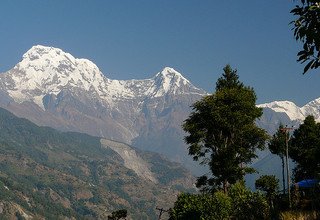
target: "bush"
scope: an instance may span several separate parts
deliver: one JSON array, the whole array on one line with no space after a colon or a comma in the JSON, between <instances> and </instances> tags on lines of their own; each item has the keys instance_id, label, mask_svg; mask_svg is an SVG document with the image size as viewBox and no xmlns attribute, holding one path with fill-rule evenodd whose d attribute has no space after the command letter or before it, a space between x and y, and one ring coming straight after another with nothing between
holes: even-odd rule
<instances>
[{"instance_id":1,"label":"bush","mask_svg":"<svg viewBox=\"0 0 320 220\"><path fill-rule=\"evenodd\" d=\"M264 195L258 192L252 192L248 189L245 187L244 182L238 182L231 187L229 191L229 196L231 197L233 209L233 214L231 214L239 220L260 219L268 219L270 214L269 211L269 206L267 201Z\"/></svg>"},{"instance_id":2,"label":"bush","mask_svg":"<svg viewBox=\"0 0 320 220\"><path fill-rule=\"evenodd\" d=\"M178 198L170 212L170 220L217 220L230 219L245 220L266 219L270 218L269 206L266 197L262 194L258 192L252 192L244 186L244 182L238 182L229 189L229 194L227 195L220 191L211 194L207 193L203 194L191 194L183 193L178 196Z\"/></svg>"},{"instance_id":3,"label":"bush","mask_svg":"<svg viewBox=\"0 0 320 220\"><path fill-rule=\"evenodd\" d=\"M189 194L183 193L179 195L177 200L175 203L174 207L170 212L170 220L181 220L185 219L185 220L189 219L200 220L208 220L225 219L229 217L231 212L231 201L228 196L221 192L217 192L212 195L210 194Z\"/></svg>"}]
</instances>

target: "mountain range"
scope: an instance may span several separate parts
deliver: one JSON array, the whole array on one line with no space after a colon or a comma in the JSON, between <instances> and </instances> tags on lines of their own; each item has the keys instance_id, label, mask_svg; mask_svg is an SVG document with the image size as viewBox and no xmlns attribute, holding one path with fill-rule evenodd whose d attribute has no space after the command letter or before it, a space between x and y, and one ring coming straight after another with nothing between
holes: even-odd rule
<instances>
[{"instance_id":1,"label":"mountain range","mask_svg":"<svg viewBox=\"0 0 320 220\"><path fill-rule=\"evenodd\" d=\"M107 78L94 63L86 59L79 59L57 48L38 45L33 47L24 54L21 61L8 71L0 74L0 106L20 117L27 118L38 125L52 127L58 130L80 132L132 145L142 150L146 150L160 153L177 162L181 162L189 169L198 175L202 172L188 155L187 148L183 140L185 135L181 127L182 122L189 116L191 110L190 106L208 93L202 89L196 87L180 73L172 68L166 67L149 79L135 80L116 80ZM278 101L257 105L262 108L265 114L256 122L259 126L267 130L269 134L273 134L281 123L285 125L297 127L301 123L305 116L311 114L315 116L316 120L320 121L320 98L310 102L301 108L290 101Z\"/></svg>"},{"instance_id":2,"label":"mountain range","mask_svg":"<svg viewBox=\"0 0 320 220\"><path fill-rule=\"evenodd\" d=\"M26 118L39 125L49 126L64 131L72 131L81 132L122 142L144 149L161 153L176 161L184 162L191 170L193 166L191 159L182 155L186 155L187 151L183 139L183 132L180 126L190 112L190 105L207 93L203 90L195 87L177 71L172 68L166 67L150 79L138 80L113 80L106 77L93 62L86 59L78 59L58 48L48 47L38 45L33 47L24 54L21 61L10 70L0 75L0 106L20 117Z\"/></svg>"}]
</instances>

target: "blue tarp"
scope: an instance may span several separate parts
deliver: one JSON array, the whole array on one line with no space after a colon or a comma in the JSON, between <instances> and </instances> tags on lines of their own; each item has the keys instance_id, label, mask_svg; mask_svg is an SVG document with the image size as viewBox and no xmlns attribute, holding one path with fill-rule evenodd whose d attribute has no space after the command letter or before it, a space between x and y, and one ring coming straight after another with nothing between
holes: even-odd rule
<instances>
[{"instance_id":1,"label":"blue tarp","mask_svg":"<svg viewBox=\"0 0 320 220\"><path fill-rule=\"evenodd\" d=\"M300 188L310 188L314 187L319 184L320 181L315 179L307 179L296 183L296 185Z\"/></svg>"}]
</instances>

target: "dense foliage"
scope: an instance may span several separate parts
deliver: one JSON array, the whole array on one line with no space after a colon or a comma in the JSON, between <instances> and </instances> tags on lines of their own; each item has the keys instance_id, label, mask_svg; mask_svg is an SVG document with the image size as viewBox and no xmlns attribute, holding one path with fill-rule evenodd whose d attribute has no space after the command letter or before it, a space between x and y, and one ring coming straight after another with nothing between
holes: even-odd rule
<instances>
[{"instance_id":1,"label":"dense foliage","mask_svg":"<svg viewBox=\"0 0 320 220\"><path fill-rule=\"evenodd\" d=\"M298 17L292 22L294 25L293 29L296 40L300 40L303 44L303 48L298 54L298 60L302 63L309 61L305 66L304 70L304 74L310 69L317 69L320 65L320 5L320 0L299 0L300 4L296 5L296 6L291 12L294 16Z\"/></svg>"},{"instance_id":2,"label":"dense foliage","mask_svg":"<svg viewBox=\"0 0 320 220\"><path fill-rule=\"evenodd\" d=\"M189 154L193 156L194 160L201 159L201 163L209 166L212 176L203 176L198 179L197 186L205 189L215 190L222 187L226 193L228 184L233 184L242 179L246 173L252 172L252 170L246 166L252 159L256 157L255 150L264 148L264 143L267 137L266 132L256 126L255 120L262 115L262 109L255 106L256 98L255 91L251 88L243 85L238 78L237 71L233 70L227 65L221 78L219 78L216 84L216 92L205 97L193 105L193 111L183 125L183 129L189 134L184 138L189 147Z\"/></svg>"},{"instance_id":3,"label":"dense foliage","mask_svg":"<svg viewBox=\"0 0 320 220\"><path fill-rule=\"evenodd\" d=\"M198 219L205 220L226 219L230 215L232 207L231 200L228 196L220 192L217 192L212 195L208 194L189 194L183 193L179 195L177 200L173 208L170 213L170 220L194 219L194 220Z\"/></svg>"},{"instance_id":4,"label":"dense foliage","mask_svg":"<svg viewBox=\"0 0 320 220\"><path fill-rule=\"evenodd\" d=\"M219 190L213 194L206 193L200 194L180 194L173 208L170 213L170 220L210 220L229 219L233 218L241 220L256 219L268 219L269 215L269 207L266 198L261 194L252 192L244 186L244 182L239 182L230 187L228 196Z\"/></svg>"},{"instance_id":5,"label":"dense foliage","mask_svg":"<svg viewBox=\"0 0 320 220\"><path fill-rule=\"evenodd\" d=\"M320 124L315 122L314 116L307 116L304 121L299 128L295 130L292 136L290 144L289 153L290 157L296 162L297 166L295 167L294 174L295 180L298 181L305 179L319 178L320 172Z\"/></svg>"},{"instance_id":6,"label":"dense foliage","mask_svg":"<svg viewBox=\"0 0 320 220\"><path fill-rule=\"evenodd\" d=\"M269 219L269 208L268 203L265 196L258 192L252 192L250 189L246 188L244 182L240 181L235 184L230 188L229 195L231 197L233 205L233 209L232 216L236 217L236 219L241 220Z\"/></svg>"}]
</instances>

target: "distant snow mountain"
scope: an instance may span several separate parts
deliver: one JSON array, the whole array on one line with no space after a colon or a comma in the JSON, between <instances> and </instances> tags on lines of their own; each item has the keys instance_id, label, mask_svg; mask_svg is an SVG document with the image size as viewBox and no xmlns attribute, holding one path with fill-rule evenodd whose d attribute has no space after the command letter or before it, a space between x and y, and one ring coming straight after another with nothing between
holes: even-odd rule
<instances>
[{"instance_id":1,"label":"distant snow mountain","mask_svg":"<svg viewBox=\"0 0 320 220\"><path fill-rule=\"evenodd\" d=\"M196 87L180 73L170 67L166 67L150 79L138 80L116 80L107 78L94 63L86 59L79 59L57 48L38 45L33 47L24 54L21 61L10 70L0 75L0 106L9 110L18 116L26 118L39 125L48 126L62 130L82 132L130 144L145 149L162 153L175 160L182 162L185 160L192 161L187 155L187 150L183 140L184 133L181 128L181 123L189 116L191 104L208 93Z\"/></svg>"},{"instance_id":2,"label":"distant snow mountain","mask_svg":"<svg viewBox=\"0 0 320 220\"><path fill-rule=\"evenodd\" d=\"M286 113L291 120L303 120L304 118L304 113L303 109L299 107L292 102L288 101L274 101L274 102L258 105L258 107L267 108L268 108L276 112L281 112Z\"/></svg>"},{"instance_id":3,"label":"distant snow mountain","mask_svg":"<svg viewBox=\"0 0 320 220\"><path fill-rule=\"evenodd\" d=\"M301 107L297 106L295 103L288 101L276 101L259 105L257 106L263 108L263 114L260 119L256 122L258 126L264 129L271 135L275 133L279 127L280 124L297 129L301 123L302 123L306 116L310 115L314 116L316 121L320 122L320 97L314 100ZM267 151L259 152L259 160L255 161L252 166L259 171L259 174L248 175L246 181L247 184L254 189L254 184L259 175L267 175L274 174L280 179L282 178L281 173L281 162L279 157L270 153L271 152ZM291 164L290 167L293 168L295 164Z\"/></svg>"},{"instance_id":4,"label":"distant snow mountain","mask_svg":"<svg viewBox=\"0 0 320 220\"><path fill-rule=\"evenodd\" d=\"M287 116L292 123L300 123L304 120L306 116L310 115L314 116L316 121L320 122L320 98L319 98L312 101L301 107L297 106L295 103L288 101L276 101L268 103L258 105L258 107L271 110L275 113L279 113L278 116L282 115L282 119L284 117L283 114ZM268 114L270 117L270 113L264 113L264 117L268 117ZM288 121L286 117L283 121Z\"/></svg>"}]
</instances>

